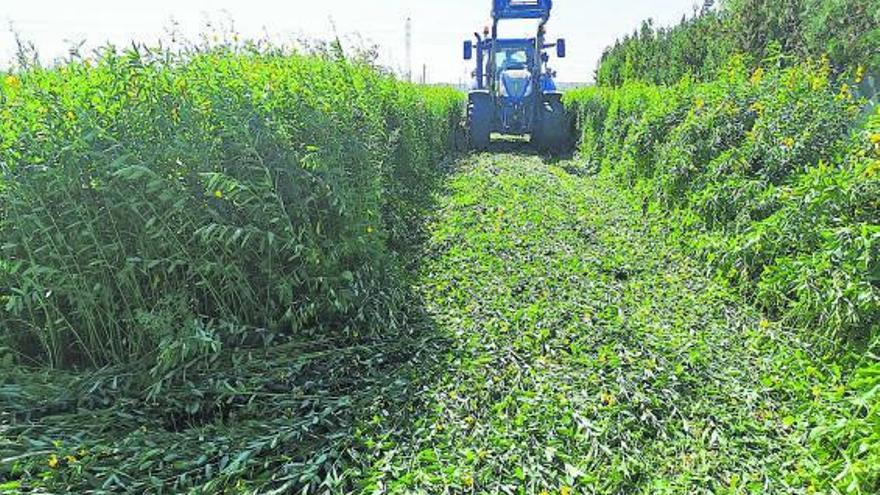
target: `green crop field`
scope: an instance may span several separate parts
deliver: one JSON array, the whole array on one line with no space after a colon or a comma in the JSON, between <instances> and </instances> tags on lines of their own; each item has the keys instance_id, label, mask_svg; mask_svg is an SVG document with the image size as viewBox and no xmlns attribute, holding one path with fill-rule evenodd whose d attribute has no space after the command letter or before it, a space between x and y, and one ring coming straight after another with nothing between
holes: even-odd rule
<instances>
[{"instance_id":1,"label":"green crop field","mask_svg":"<svg viewBox=\"0 0 880 495\"><path fill-rule=\"evenodd\" d=\"M0 493L591 494L876 494L880 492L880 9L877 0L730 0L665 29L647 23L606 50L596 70L597 85L567 90L564 99L577 147L555 157L536 153L522 140L509 140L479 154L465 150L464 93L452 88L404 83L362 54L347 53L339 43L299 51L246 43L183 50L106 47L91 57L47 66L25 63L0 75Z\"/></svg>"}]
</instances>

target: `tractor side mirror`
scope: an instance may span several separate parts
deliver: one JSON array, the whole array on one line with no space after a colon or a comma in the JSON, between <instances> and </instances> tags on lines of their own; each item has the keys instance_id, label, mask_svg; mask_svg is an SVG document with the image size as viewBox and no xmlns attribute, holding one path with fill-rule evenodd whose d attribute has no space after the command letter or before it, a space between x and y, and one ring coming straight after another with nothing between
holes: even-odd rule
<instances>
[{"instance_id":1,"label":"tractor side mirror","mask_svg":"<svg viewBox=\"0 0 880 495\"><path fill-rule=\"evenodd\" d=\"M463 47L463 56L464 60L471 60L473 56L473 50L474 46L472 41L469 40L464 42Z\"/></svg>"},{"instance_id":2,"label":"tractor side mirror","mask_svg":"<svg viewBox=\"0 0 880 495\"><path fill-rule=\"evenodd\" d=\"M559 58L565 58L566 56L566 44L565 39L558 39L556 45L556 50L558 59Z\"/></svg>"}]
</instances>

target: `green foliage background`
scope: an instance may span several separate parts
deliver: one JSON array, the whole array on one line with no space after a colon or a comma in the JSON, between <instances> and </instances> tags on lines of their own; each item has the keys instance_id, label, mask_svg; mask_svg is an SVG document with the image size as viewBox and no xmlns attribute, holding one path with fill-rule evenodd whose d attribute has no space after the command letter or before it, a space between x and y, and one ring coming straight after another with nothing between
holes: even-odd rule
<instances>
[{"instance_id":1,"label":"green foliage background","mask_svg":"<svg viewBox=\"0 0 880 495\"><path fill-rule=\"evenodd\" d=\"M605 50L595 77L600 85L619 85L637 79L660 84L675 84L685 75L704 80L713 78L716 72L726 65L728 58L736 54L748 54L753 66L772 58L775 64L790 64L800 59L828 57L835 71L861 66L877 69L880 65L880 0L723 0L716 6L714 0L708 0L691 18L684 17L677 26L656 28L649 19L637 30Z\"/></svg>"}]
</instances>

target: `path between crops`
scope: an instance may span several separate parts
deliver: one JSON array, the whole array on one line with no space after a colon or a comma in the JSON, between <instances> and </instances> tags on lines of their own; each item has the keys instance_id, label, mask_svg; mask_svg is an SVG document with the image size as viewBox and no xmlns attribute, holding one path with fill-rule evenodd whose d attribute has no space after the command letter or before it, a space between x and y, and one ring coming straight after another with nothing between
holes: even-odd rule
<instances>
[{"instance_id":1,"label":"path between crops","mask_svg":"<svg viewBox=\"0 0 880 495\"><path fill-rule=\"evenodd\" d=\"M449 334L452 347L440 371L426 380L409 412L415 421L401 426L393 413L374 415L365 444L371 448L366 489L403 493L682 493L787 492L785 473L798 468L802 438L791 415L799 391L785 390L784 381L803 370L788 362L804 353L750 309L739 307L734 297L702 275L697 264L684 255L605 179L565 172L573 163L548 164L534 156L484 155L465 160L453 176L430 230L429 252L421 273L422 290L428 310L440 332Z\"/></svg>"}]
</instances>

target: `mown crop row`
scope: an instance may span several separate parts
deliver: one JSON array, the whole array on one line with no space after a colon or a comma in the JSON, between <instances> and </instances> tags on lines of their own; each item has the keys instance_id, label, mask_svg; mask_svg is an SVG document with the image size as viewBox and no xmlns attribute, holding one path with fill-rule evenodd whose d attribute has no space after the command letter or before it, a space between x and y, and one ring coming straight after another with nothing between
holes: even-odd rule
<instances>
[{"instance_id":1,"label":"mown crop row","mask_svg":"<svg viewBox=\"0 0 880 495\"><path fill-rule=\"evenodd\" d=\"M51 68L32 67L0 76L0 350L1 357L18 363L73 367L146 362L159 377L230 342L248 342L280 335L322 334L328 337L394 329L406 300L397 257L418 235L415 219L439 173L437 164L448 149L459 118L461 96L453 90L422 88L396 81L370 65L331 54L317 56L252 49L216 49L176 55L136 48L121 52L107 48L96 61L78 61Z\"/></svg>"},{"instance_id":2,"label":"mown crop row","mask_svg":"<svg viewBox=\"0 0 880 495\"><path fill-rule=\"evenodd\" d=\"M859 80L834 80L828 60L808 61L789 68L752 68L738 56L712 81L698 84L687 78L666 87L631 81L617 88L588 88L567 94L567 102L576 114L582 134L581 151L587 163L631 186L650 214L667 214L682 240L720 276L730 281L774 318L826 351L855 350L851 389L816 395L814 452L822 481L846 491L850 484L866 493L879 487L880 439L877 435L880 413L876 392L880 383L880 365L873 356L880 338L880 111L867 112L849 88Z\"/></svg>"}]
</instances>

